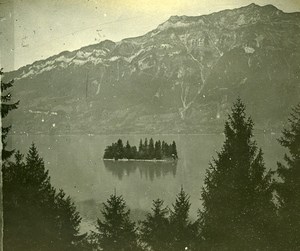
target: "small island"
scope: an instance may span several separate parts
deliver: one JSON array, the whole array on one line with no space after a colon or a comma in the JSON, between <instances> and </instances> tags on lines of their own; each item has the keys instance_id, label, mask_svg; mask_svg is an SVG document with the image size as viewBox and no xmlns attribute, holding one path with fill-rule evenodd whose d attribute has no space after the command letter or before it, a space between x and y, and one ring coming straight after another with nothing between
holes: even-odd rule
<instances>
[{"instance_id":1,"label":"small island","mask_svg":"<svg viewBox=\"0 0 300 251\"><path fill-rule=\"evenodd\" d=\"M164 141L161 142L160 140L154 142L152 138L148 141L147 137L144 141L141 138L138 149L136 146L131 146L127 140L125 146L120 138L116 143L112 143L112 145L106 147L103 158L105 160L109 160L138 161L161 161L165 162L176 161L178 158L175 140L170 144L168 144Z\"/></svg>"}]
</instances>

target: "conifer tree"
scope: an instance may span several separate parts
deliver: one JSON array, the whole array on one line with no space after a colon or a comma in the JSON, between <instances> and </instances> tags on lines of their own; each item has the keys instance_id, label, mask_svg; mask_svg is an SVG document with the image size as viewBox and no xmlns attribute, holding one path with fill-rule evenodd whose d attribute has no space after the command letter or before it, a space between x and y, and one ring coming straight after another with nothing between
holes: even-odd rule
<instances>
[{"instance_id":1,"label":"conifer tree","mask_svg":"<svg viewBox=\"0 0 300 251\"><path fill-rule=\"evenodd\" d=\"M132 158L134 159L138 159L138 157L139 159L137 150L136 146L133 146L131 149Z\"/></svg>"},{"instance_id":2,"label":"conifer tree","mask_svg":"<svg viewBox=\"0 0 300 251\"><path fill-rule=\"evenodd\" d=\"M66 196L65 192L61 188L55 196L55 207L54 216L59 219L56 229L57 233L55 247L56 245L56 250L81 250L79 245L78 248L78 243L82 240L85 235L79 235L79 227L81 220L79 213L78 213L74 204L71 200L70 196Z\"/></svg>"},{"instance_id":3,"label":"conifer tree","mask_svg":"<svg viewBox=\"0 0 300 251\"><path fill-rule=\"evenodd\" d=\"M135 223L130 220L130 210L126 208L126 204L122 196L111 195L107 202L108 203L103 203L104 209L101 211L104 218L104 220L97 220L98 240L99 245L102 250L119 251L132 251L139 250L137 242L137 235L136 230Z\"/></svg>"},{"instance_id":4,"label":"conifer tree","mask_svg":"<svg viewBox=\"0 0 300 251\"><path fill-rule=\"evenodd\" d=\"M171 152L172 156L176 159L178 158L177 149L175 141L173 141L171 147Z\"/></svg>"},{"instance_id":5,"label":"conifer tree","mask_svg":"<svg viewBox=\"0 0 300 251\"><path fill-rule=\"evenodd\" d=\"M112 143L111 148L110 155L111 153L112 159L115 159L117 154L117 143Z\"/></svg>"},{"instance_id":6,"label":"conifer tree","mask_svg":"<svg viewBox=\"0 0 300 251\"><path fill-rule=\"evenodd\" d=\"M12 96L10 90L13 86L14 80L12 80L6 83L2 81L2 76L4 75L3 68L0 69L1 90L1 112L2 124L3 122L3 118L5 118L9 113L11 111L18 108L19 102L11 102L12 100ZM11 126L2 126L2 160L6 160L12 155L14 151L12 150L8 150L7 148L7 144L6 139L9 132L11 128Z\"/></svg>"},{"instance_id":7,"label":"conifer tree","mask_svg":"<svg viewBox=\"0 0 300 251\"><path fill-rule=\"evenodd\" d=\"M195 236L194 226L189 219L189 210L191 205L189 200L189 196L185 193L182 187L176 199L175 204L173 204L173 208L170 213L170 229L172 235L171 244L171 250L185 250L190 249L193 244Z\"/></svg>"},{"instance_id":8,"label":"conifer tree","mask_svg":"<svg viewBox=\"0 0 300 251\"><path fill-rule=\"evenodd\" d=\"M13 85L14 81L12 80L7 83L3 82L2 80L3 74L4 76L3 68L0 69L1 92L1 117L2 125L1 129L2 133L1 136L2 148L1 155L2 165L3 169L4 167L7 163L5 163L11 156L14 152L14 150L8 150L7 147L7 142L6 140L9 132L11 128L11 124L10 126L7 121L3 120L8 115L11 110L17 109L19 102L12 102L12 96L10 90L10 89ZM0 185L1 183L0 192L0 227L1 225L0 234L0 243L4 242L3 241L3 228L2 230L3 224L3 191L2 187L3 183L2 170L0 170L0 181L1 179Z\"/></svg>"},{"instance_id":9,"label":"conifer tree","mask_svg":"<svg viewBox=\"0 0 300 251\"><path fill-rule=\"evenodd\" d=\"M114 157L114 151L113 146L109 146L105 148L105 150L103 158L106 159L113 159Z\"/></svg>"},{"instance_id":10,"label":"conifer tree","mask_svg":"<svg viewBox=\"0 0 300 251\"><path fill-rule=\"evenodd\" d=\"M152 138L151 138L149 142L148 151L148 157L149 159L153 159L154 157L155 151L154 146L154 142Z\"/></svg>"},{"instance_id":11,"label":"conifer tree","mask_svg":"<svg viewBox=\"0 0 300 251\"><path fill-rule=\"evenodd\" d=\"M124 148L123 143L121 139L120 138L117 142L116 147L115 159L117 160L119 159L123 159L124 155Z\"/></svg>"},{"instance_id":12,"label":"conifer tree","mask_svg":"<svg viewBox=\"0 0 300 251\"><path fill-rule=\"evenodd\" d=\"M161 143L162 142L159 141L155 142L155 158L159 160L162 159L162 154Z\"/></svg>"},{"instance_id":13,"label":"conifer tree","mask_svg":"<svg viewBox=\"0 0 300 251\"><path fill-rule=\"evenodd\" d=\"M7 250L67 250L75 250L75 243L81 238L78 236L80 219L74 205L69 198L65 198L65 194L61 191L57 193L50 183L50 178L47 171L44 166L44 161L38 154L36 147L32 145L26 158L26 161L23 160L23 155L18 152L15 155L15 161L10 161L3 169L4 219L4 249Z\"/></svg>"},{"instance_id":14,"label":"conifer tree","mask_svg":"<svg viewBox=\"0 0 300 251\"><path fill-rule=\"evenodd\" d=\"M169 228L168 214L169 210L165 207L163 207L163 200L158 199L153 202L152 213L148 213L146 216L146 220L142 221L141 224L140 234L141 240L146 246L152 250L157 251L165 251L170 250L170 238L172 234Z\"/></svg>"},{"instance_id":15,"label":"conifer tree","mask_svg":"<svg viewBox=\"0 0 300 251\"><path fill-rule=\"evenodd\" d=\"M148 140L146 137L144 143L143 147L144 159L149 159L149 153Z\"/></svg>"},{"instance_id":16,"label":"conifer tree","mask_svg":"<svg viewBox=\"0 0 300 251\"><path fill-rule=\"evenodd\" d=\"M124 157L128 159L132 159L133 158L132 153L132 149L130 145L128 140L127 139L126 145L124 151Z\"/></svg>"},{"instance_id":17,"label":"conifer tree","mask_svg":"<svg viewBox=\"0 0 300 251\"><path fill-rule=\"evenodd\" d=\"M167 156L167 143L164 141L163 140L161 145L162 151L162 156L163 158Z\"/></svg>"},{"instance_id":18,"label":"conifer tree","mask_svg":"<svg viewBox=\"0 0 300 251\"><path fill-rule=\"evenodd\" d=\"M138 151L138 154L140 159L144 159L144 146L142 140L143 139L140 139Z\"/></svg>"},{"instance_id":19,"label":"conifer tree","mask_svg":"<svg viewBox=\"0 0 300 251\"><path fill-rule=\"evenodd\" d=\"M256 143L253 139L253 123L250 117L247 118L245 112L245 106L239 98L232 108L232 112L225 124L225 141L222 150L217 154L217 158L211 163L205 179L205 185L202 192L203 208L200 217L202 235L208 246L204 249L225 250L264 250L270 248L275 214L275 208L272 202L272 187L271 172L266 172L263 160L262 151L257 148Z\"/></svg>"},{"instance_id":20,"label":"conifer tree","mask_svg":"<svg viewBox=\"0 0 300 251\"><path fill-rule=\"evenodd\" d=\"M300 103L292 111L289 120L289 128L284 129L282 133L283 135L279 140L280 144L286 148L289 153L284 155L284 159L287 164L278 163L277 173L282 180L277 183L276 189L279 196L280 208L279 213L281 225L281 236L279 239L282 250L300 250L300 244L299 236L300 228L300 154Z\"/></svg>"}]
</instances>

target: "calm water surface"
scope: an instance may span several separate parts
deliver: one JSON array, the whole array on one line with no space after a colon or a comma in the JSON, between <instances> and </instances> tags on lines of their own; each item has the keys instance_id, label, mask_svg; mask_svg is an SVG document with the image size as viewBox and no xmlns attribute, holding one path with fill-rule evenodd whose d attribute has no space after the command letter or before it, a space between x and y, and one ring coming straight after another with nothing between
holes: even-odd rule
<instances>
[{"instance_id":1,"label":"calm water surface","mask_svg":"<svg viewBox=\"0 0 300 251\"><path fill-rule=\"evenodd\" d=\"M129 135L89 136L85 135L75 136L43 136L39 135L19 136L11 136L12 146L24 153L28 151L29 146L34 142L45 162L50 174L52 183L55 187L62 189L73 198L84 220L82 228L86 230L91 228L97 217L101 215L100 211L101 205L116 189L117 194L122 194L131 210L134 218L140 219L151 207L152 200L159 198L163 199L166 205L171 206L182 185L189 196L192 204L190 214L192 219L197 217L197 209L201 208L200 194L208 164L220 149L224 140L224 135L218 135ZM102 158L105 147L120 138L125 142L129 140L130 144L138 146L139 140L144 137L163 140L169 143L176 141L179 159L177 164L150 163L146 162L124 163L104 162ZM263 150L267 168L276 168L276 162L282 159L283 151L276 140L280 135L265 135L261 134L256 137L258 144Z\"/></svg>"}]
</instances>

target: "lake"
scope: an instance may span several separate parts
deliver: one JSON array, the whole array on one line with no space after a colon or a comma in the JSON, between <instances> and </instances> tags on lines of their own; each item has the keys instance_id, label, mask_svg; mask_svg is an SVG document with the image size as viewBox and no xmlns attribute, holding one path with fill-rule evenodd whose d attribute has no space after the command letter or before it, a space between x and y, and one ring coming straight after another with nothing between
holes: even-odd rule
<instances>
[{"instance_id":1,"label":"lake","mask_svg":"<svg viewBox=\"0 0 300 251\"><path fill-rule=\"evenodd\" d=\"M181 187L190 195L191 206L190 215L193 220L197 217L197 210L201 207L200 194L208 164L220 149L224 140L223 134L213 135L86 135L57 136L41 135L18 135L10 136L10 141L13 147L19 150L23 153L27 153L29 147L33 141L39 150L40 156L44 158L45 164L51 177L51 183L56 187L62 189L73 198L83 218L82 231L92 229L96 218L101 216L101 205L115 190L117 194L123 196L131 210L133 219L142 219L145 213L149 211L153 200L159 198L163 199L166 205L171 206ZM139 140L146 137L156 140L165 140L168 144L175 140L179 158L177 164L171 163L133 162L104 162L102 159L105 147L121 138L125 143L128 139L130 144L138 146ZM275 141L280 135L261 134L256 136L258 147L262 147L267 168L276 169L276 161L281 161L285 150Z\"/></svg>"}]
</instances>

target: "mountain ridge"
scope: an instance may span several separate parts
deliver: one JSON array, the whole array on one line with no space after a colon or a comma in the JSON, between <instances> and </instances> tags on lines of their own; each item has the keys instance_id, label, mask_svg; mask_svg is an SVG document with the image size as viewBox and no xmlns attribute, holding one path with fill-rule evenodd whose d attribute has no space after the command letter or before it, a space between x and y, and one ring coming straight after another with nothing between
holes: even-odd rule
<instances>
[{"instance_id":1,"label":"mountain ridge","mask_svg":"<svg viewBox=\"0 0 300 251\"><path fill-rule=\"evenodd\" d=\"M164 21L167 22L173 19L188 18L197 18L204 17L216 14L220 14L224 12L229 12L231 11L252 8L265 8L269 7L271 8L279 11L286 14L296 14L300 15L300 12L291 12L287 13L280 10L275 6L271 4L263 5L262 6L254 3L251 3L251 4L238 8L229 9L225 9L220 11L213 12L208 14L194 16L182 15L178 15L170 16L169 20ZM89 47L91 47L99 45L99 44L108 42L119 43L123 41L124 40L130 40L145 36L146 35L151 32L154 30L152 30L143 35L135 36L137 37L132 37L121 39L122 40L116 42L112 40L108 39L103 40L98 43L91 44L83 46L78 49L71 51L68 50L62 51L58 53L44 59L34 61L33 63L27 64L23 66L22 66L18 69L7 72L9 73L16 72L22 69L32 65L36 63L41 63L45 61L50 60L54 57L57 57L61 55L66 53L70 53L85 49ZM159 26L162 24L158 25Z\"/></svg>"},{"instance_id":2,"label":"mountain ridge","mask_svg":"<svg viewBox=\"0 0 300 251\"><path fill-rule=\"evenodd\" d=\"M94 133L144 132L157 133L201 133L209 131L220 132L231 103L238 95L245 101L253 118L258 121L258 128L276 130L282 126L282 118L296 102L299 92L299 73L300 45L300 13L285 13L272 6L260 6L253 4L241 8L230 10L225 10L207 15L191 17L185 16L173 16L153 30L142 36L124 39L118 42L107 40L72 51L66 51L11 72L7 73L8 78L15 78L15 96L21 98L21 108L15 113L21 118L15 131L26 131L40 133L78 133L87 131Z\"/></svg>"}]
</instances>

